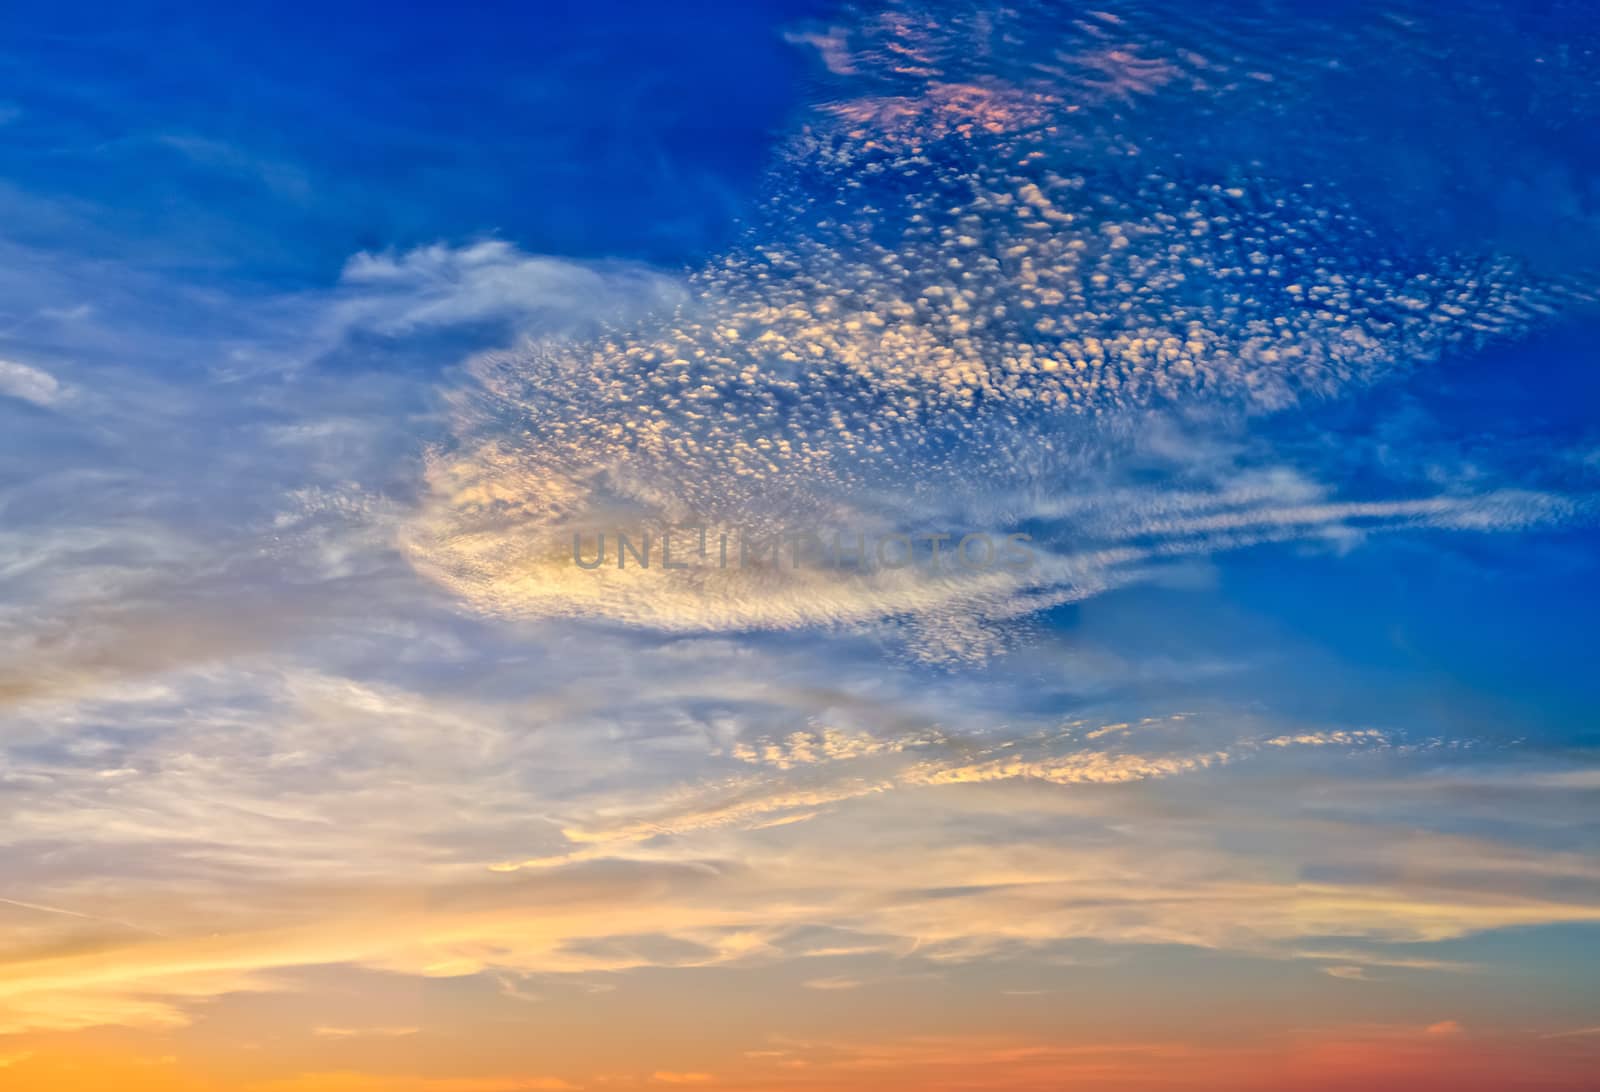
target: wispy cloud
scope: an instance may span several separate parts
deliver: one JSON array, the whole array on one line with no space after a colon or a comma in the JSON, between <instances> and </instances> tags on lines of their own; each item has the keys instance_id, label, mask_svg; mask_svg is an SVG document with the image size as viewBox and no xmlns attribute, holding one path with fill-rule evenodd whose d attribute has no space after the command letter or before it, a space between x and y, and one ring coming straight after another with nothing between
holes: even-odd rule
<instances>
[{"instance_id":1,"label":"wispy cloud","mask_svg":"<svg viewBox=\"0 0 1600 1092\"><path fill-rule=\"evenodd\" d=\"M67 392L57 380L47 372L34 367L7 360L0 360L0 395L22 400L43 407L53 406L66 397Z\"/></svg>"}]
</instances>

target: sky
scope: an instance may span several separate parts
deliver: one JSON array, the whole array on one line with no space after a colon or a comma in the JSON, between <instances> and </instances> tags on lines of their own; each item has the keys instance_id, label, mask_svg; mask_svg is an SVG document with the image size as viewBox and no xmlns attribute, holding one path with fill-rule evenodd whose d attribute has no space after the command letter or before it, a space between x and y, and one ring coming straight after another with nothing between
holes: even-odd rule
<instances>
[{"instance_id":1,"label":"sky","mask_svg":"<svg viewBox=\"0 0 1600 1092\"><path fill-rule=\"evenodd\" d=\"M4 1089L349 1092L1032 1090L1584 1090L1600 1067L1600 733L1597 726L1600 250L1600 19L1582 3L1035 2L647 4L65 4L9 14L0 41L0 1076Z\"/></svg>"}]
</instances>

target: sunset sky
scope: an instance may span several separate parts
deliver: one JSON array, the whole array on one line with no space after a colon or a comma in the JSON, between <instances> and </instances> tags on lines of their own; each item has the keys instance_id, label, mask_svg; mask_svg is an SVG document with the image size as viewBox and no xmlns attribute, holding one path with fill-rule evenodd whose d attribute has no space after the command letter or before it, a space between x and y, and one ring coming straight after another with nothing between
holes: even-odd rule
<instances>
[{"instance_id":1,"label":"sunset sky","mask_svg":"<svg viewBox=\"0 0 1600 1092\"><path fill-rule=\"evenodd\" d=\"M1590 1090L1600 1072L1600 623L1600 144L1600 15L1584 2L991 2L387 5L64 3L8 13L0 55L0 1089L278 1092L1308 1090ZM717 564L716 542L839 536L867 557ZM618 563L617 540L697 543L686 567ZM1028 547L1016 566L960 552L966 539ZM881 542L913 544L913 564L888 564Z\"/></svg>"}]
</instances>

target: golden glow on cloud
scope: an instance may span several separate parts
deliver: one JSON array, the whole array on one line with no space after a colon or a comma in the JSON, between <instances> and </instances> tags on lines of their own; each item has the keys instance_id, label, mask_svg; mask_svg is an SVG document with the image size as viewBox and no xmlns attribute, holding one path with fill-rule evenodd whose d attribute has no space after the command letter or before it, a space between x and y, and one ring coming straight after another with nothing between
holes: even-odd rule
<instances>
[{"instance_id":1,"label":"golden glow on cloud","mask_svg":"<svg viewBox=\"0 0 1600 1092\"><path fill-rule=\"evenodd\" d=\"M513 617L598 617L665 630L785 629L921 618L933 658L982 656L974 624L1076 600L1138 577L1126 572L1156 557L1398 525L1504 530L1569 517L1569 503L1536 493L1228 507L1220 496L1200 511L1171 514L1165 497L1146 497L1084 552L1049 549L1037 570L941 576L902 571L840 572L815 567L642 573L574 565L572 536L709 526L712 534L844 527L849 534L907 531L919 512L974 531L1008 489L1012 522L1037 514L1040 482L1082 480L1070 440L1104 443L1142 411L1194 404L1263 413L1346 390L1540 320L1556 293L1503 258L1449 255L1409 269L1352 258L1382 244L1353 210L1265 178L1199 184L1152 169L1107 183L1094 172L1121 136L1068 120L1095 97L917 78L915 97L832 101L787 145L774 174L775 195L742 246L689 276L684 300L595 340L551 340L476 360L472 385L453 394L457 441L428 462L429 499L402 537L415 566L480 610ZM1113 47L1062 60L1112 98L1153 93L1176 71ZM924 34L891 21L890 39Z\"/></svg>"}]
</instances>

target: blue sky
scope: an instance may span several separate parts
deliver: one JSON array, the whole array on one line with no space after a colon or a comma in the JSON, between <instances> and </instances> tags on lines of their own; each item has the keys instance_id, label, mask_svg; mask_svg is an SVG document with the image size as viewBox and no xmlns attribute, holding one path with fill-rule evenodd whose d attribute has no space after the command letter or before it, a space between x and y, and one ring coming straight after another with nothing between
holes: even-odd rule
<instances>
[{"instance_id":1,"label":"blue sky","mask_svg":"<svg viewBox=\"0 0 1600 1092\"><path fill-rule=\"evenodd\" d=\"M1314 1075L1328 1087L1578 1087L1600 1039L1591 932L1599 919L1592 608L1600 593L1594 351L1600 164L1579 135L1594 116L1595 21L1577 6L1234 5L1203 15L1163 5L1074 10L901 2L845 8L825 4L381 6L74 5L13 16L0 45L0 834L0 1064L30 1087L544 1089L689 1083L740 1089L902 1087L1269 1087L1274 1072ZM568 534L692 525L917 533L1028 530L1043 561L1026 573L583 573L569 563Z\"/></svg>"},{"instance_id":2,"label":"blue sky","mask_svg":"<svg viewBox=\"0 0 1600 1092\"><path fill-rule=\"evenodd\" d=\"M772 31L806 9L720 4L687 19L648 3L576 6L483 5L470 12L388 19L383 5L262 5L205 10L179 5L168 13L110 5L33 11L12 22L5 67L11 102L5 171L18 237L56 247L62 231L82 231L79 247L149 267L244 286L291 288L327 285L350 253L493 235L540 242L540 252L683 263L730 237L732 222L757 185L771 137L795 105L802 58Z\"/></svg>"}]
</instances>

